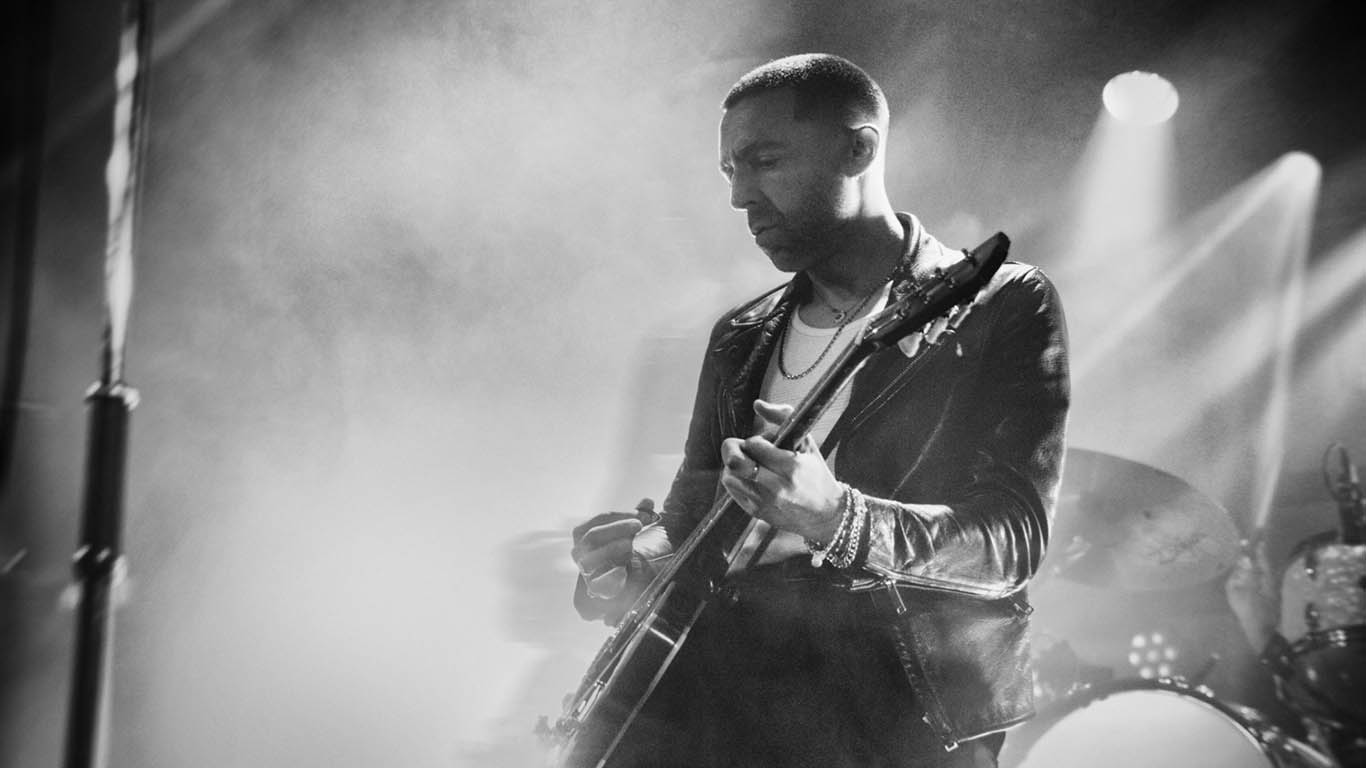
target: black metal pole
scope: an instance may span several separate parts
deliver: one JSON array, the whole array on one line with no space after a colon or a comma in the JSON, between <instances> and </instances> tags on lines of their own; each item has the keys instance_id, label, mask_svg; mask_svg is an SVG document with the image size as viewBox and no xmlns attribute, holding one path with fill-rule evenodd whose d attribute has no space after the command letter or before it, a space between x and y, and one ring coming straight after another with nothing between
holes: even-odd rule
<instances>
[{"instance_id":1,"label":"black metal pole","mask_svg":"<svg viewBox=\"0 0 1366 768\"><path fill-rule=\"evenodd\" d=\"M147 75L151 64L151 0L123 0L118 59L116 64L113 139L106 175L109 192L109 219L105 258L105 320L100 379L88 394L89 429L80 538L73 563L79 586L74 665L68 713L65 768L101 768L107 760L113 621L113 596L122 568L123 491L130 415L138 396L123 380L124 350L133 285L133 256L142 164L146 142Z\"/></svg>"},{"instance_id":2,"label":"black metal pole","mask_svg":"<svg viewBox=\"0 0 1366 768\"><path fill-rule=\"evenodd\" d=\"M86 768L103 765L107 745L109 674L113 627L112 598L121 567L124 475L130 411L136 405L137 393L120 383L110 385L100 384L89 394L89 433L80 545L73 562L80 587L75 656L68 715L66 768Z\"/></svg>"}]
</instances>

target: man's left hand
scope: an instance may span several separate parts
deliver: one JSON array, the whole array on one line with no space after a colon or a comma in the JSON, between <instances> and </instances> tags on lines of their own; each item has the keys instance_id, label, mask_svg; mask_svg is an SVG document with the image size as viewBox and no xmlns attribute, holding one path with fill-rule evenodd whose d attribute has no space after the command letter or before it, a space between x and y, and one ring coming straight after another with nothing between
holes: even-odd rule
<instances>
[{"instance_id":1,"label":"man's left hand","mask_svg":"<svg viewBox=\"0 0 1366 768\"><path fill-rule=\"evenodd\" d=\"M794 451L779 449L772 442L779 428L792 415L793 407L756 400L754 406L756 412L765 422L759 434L746 439L730 438L723 441L721 448L723 471L721 482L732 497L751 515L776 527L817 541L829 542L838 526L844 493L810 435L805 436Z\"/></svg>"}]
</instances>

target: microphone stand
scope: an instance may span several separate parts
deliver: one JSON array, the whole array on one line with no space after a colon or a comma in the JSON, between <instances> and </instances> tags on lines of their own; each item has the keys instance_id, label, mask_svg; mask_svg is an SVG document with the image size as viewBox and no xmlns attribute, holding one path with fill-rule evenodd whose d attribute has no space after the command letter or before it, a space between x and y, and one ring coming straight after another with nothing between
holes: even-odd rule
<instances>
[{"instance_id":1,"label":"microphone stand","mask_svg":"<svg viewBox=\"0 0 1366 768\"><path fill-rule=\"evenodd\" d=\"M74 665L67 722L65 768L95 768L106 765L113 622L113 593L123 569L121 543L125 465L130 412L137 403L137 393L123 381L124 344L132 292L132 259L140 175L146 142L147 75L151 62L151 0L123 0L119 52L115 78L113 145L105 174L109 195L109 217L105 259L106 307L100 379L88 392L89 428L80 538L73 565L79 588Z\"/></svg>"},{"instance_id":2,"label":"microphone stand","mask_svg":"<svg viewBox=\"0 0 1366 768\"><path fill-rule=\"evenodd\" d=\"M130 411L136 405L137 393L119 381L101 381L88 393L89 427L81 538L72 564L81 590L77 607L76 646L67 725L66 768L88 768L105 765L110 664L113 632L112 595L122 571L121 544L123 482Z\"/></svg>"}]
</instances>

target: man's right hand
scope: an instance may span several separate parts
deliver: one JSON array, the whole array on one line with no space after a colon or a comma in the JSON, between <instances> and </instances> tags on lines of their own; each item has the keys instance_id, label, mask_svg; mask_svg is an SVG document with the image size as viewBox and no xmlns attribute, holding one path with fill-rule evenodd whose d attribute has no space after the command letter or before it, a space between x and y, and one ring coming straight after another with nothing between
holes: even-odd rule
<instances>
[{"instance_id":1,"label":"man's right hand","mask_svg":"<svg viewBox=\"0 0 1366 768\"><path fill-rule=\"evenodd\" d=\"M643 527L638 513L607 512L594 517L572 530L573 546L571 555L584 579L590 596L611 600L621 594L627 582L627 567L631 561L634 537Z\"/></svg>"}]
</instances>

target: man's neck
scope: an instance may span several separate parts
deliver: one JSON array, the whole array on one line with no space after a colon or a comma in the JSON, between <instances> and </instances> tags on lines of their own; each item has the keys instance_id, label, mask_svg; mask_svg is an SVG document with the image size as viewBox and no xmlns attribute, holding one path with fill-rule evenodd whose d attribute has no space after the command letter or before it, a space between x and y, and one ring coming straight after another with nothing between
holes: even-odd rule
<instances>
[{"instance_id":1,"label":"man's neck","mask_svg":"<svg viewBox=\"0 0 1366 768\"><path fill-rule=\"evenodd\" d=\"M850 307L881 286L898 263L904 250L905 230L901 222L890 209L885 215L853 221L839 235L838 249L806 273L813 283L813 303L837 307Z\"/></svg>"}]
</instances>

